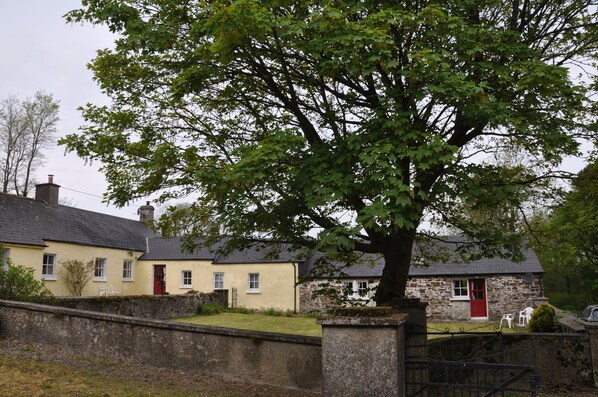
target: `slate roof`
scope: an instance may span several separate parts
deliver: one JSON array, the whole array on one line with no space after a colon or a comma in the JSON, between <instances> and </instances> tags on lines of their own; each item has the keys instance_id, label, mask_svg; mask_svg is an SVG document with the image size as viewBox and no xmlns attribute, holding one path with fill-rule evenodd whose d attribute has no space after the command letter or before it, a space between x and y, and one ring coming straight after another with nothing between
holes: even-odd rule
<instances>
[{"instance_id":1,"label":"slate roof","mask_svg":"<svg viewBox=\"0 0 598 397\"><path fill-rule=\"evenodd\" d=\"M276 245L275 251L260 244L256 244L246 249L238 249L226 254L219 253L218 250L228 241L225 237L220 241L209 246L205 245L205 240L200 239L196 241L198 244L192 252L186 252L181 247L181 238L158 238L148 239L148 251L139 258L142 260L210 260L215 264L268 263L282 263L297 262L301 255L296 251L291 250L289 245Z\"/></svg>"},{"instance_id":2,"label":"slate roof","mask_svg":"<svg viewBox=\"0 0 598 397\"><path fill-rule=\"evenodd\" d=\"M476 260L465 263L458 261L453 261L432 263L427 266L421 266L411 265L408 276L415 277L438 276L465 276L472 275L511 274L522 274L526 273L539 274L543 274L544 272L536 255L533 250L528 249L523 252L525 259L521 262L514 262L506 259L498 258L488 258ZM363 262L341 270L345 275L341 277L340 272L335 274L336 277L343 278L381 278L384 265L384 261L380 256L368 255ZM304 262L300 269L301 275L305 276L313 269L318 259L322 255L313 255ZM342 264L333 264L338 268L342 267Z\"/></svg>"},{"instance_id":3,"label":"slate roof","mask_svg":"<svg viewBox=\"0 0 598 397\"><path fill-rule=\"evenodd\" d=\"M46 246L45 241L63 242L84 245L140 251L146 251L146 238L154 235L144 223L137 221L61 205L56 208L47 207L43 202L28 198L6 194L0 194L0 242L16 244L39 246Z\"/></svg>"}]
</instances>

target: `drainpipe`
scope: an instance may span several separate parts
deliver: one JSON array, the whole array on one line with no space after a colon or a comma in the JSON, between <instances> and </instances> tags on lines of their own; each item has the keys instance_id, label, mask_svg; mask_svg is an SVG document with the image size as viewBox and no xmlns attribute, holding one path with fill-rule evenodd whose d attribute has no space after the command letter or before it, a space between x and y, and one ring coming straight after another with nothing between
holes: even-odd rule
<instances>
[{"instance_id":1,"label":"drainpipe","mask_svg":"<svg viewBox=\"0 0 598 397\"><path fill-rule=\"evenodd\" d=\"M293 288L294 292L294 302L293 300L294 308L294 314L298 313L297 312L297 269L296 265L298 265L294 262L292 262L293 270L294 275L293 273L294 278L293 282L294 286Z\"/></svg>"}]
</instances>

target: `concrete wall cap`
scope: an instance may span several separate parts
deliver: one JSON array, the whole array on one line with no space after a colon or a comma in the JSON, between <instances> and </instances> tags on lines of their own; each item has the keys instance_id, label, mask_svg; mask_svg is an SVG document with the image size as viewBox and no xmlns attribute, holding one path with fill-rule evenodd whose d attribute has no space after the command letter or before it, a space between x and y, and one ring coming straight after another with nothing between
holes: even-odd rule
<instances>
[{"instance_id":1,"label":"concrete wall cap","mask_svg":"<svg viewBox=\"0 0 598 397\"><path fill-rule=\"evenodd\" d=\"M383 327L394 327L402 325L406 323L409 315L402 313L398 313L385 317L370 317L366 316L354 317L340 316L320 317L316 320L318 324L325 326L360 326Z\"/></svg>"}]
</instances>

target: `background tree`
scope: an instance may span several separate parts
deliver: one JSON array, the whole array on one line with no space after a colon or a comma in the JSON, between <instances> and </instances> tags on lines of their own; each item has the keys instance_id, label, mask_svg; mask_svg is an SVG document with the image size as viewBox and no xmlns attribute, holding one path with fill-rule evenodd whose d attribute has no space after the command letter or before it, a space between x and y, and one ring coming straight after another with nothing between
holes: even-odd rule
<instances>
[{"instance_id":1,"label":"background tree","mask_svg":"<svg viewBox=\"0 0 598 397\"><path fill-rule=\"evenodd\" d=\"M11 96L0 102L0 137L2 188L3 193L13 192L18 195L28 196L31 185L32 175L38 165L43 162L43 150L51 146L54 142L59 110L59 104L51 94L46 94L40 91L35 94L33 98L28 98L22 102L15 96Z\"/></svg>"},{"instance_id":2,"label":"background tree","mask_svg":"<svg viewBox=\"0 0 598 397\"><path fill-rule=\"evenodd\" d=\"M71 259L69 260L61 261L62 266L60 272L69 290L73 296L81 296L84 288L93 277L93 272L95 267L95 263L93 259L86 262L81 260Z\"/></svg>"},{"instance_id":3,"label":"background tree","mask_svg":"<svg viewBox=\"0 0 598 397\"><path fill-rule=\"evenodd\" d=\"M519 204L539 181L560 176L555 170L564 155L578 154L576 138L593 137L596 128L592 111L595 104L591 85L570 75L568 67L589 65L597 50L596 0L560 0L439 2L435 1L319 1L196 0L84 0L82 9L70 12L66 20L106 25L119 36L114 50L101 50L91 66L97 81L112 101L111 107L88 104L82 111L87 124L61 141L81 156L100 160L110 186L106 197L118 205L159 191L161 201L194 193L198 201L187 212L187 237L216 235L220 224L233 236L228 247L266 238L294 243L324 252L330 257L349 259L361 252L382 255L386 264L376 295L377 303L404 295L415 239L439 240L423 221L453 225L469 238L457 248L463 252L472 248L478 255L520 258L521 237L511 232L489 231L463 219L459 213L462 204L491 207L509 201ZM480 155L496 151L498 139L521 148L535 165L528 173L508 174L496 166L477 162ZM159 224L167 231L172 224L166 215Z\"/></svg>"},{"instance_id":4,"label":"background tree","mask_svg":"<svg viewBox=\"0 0 598 397\"><path fill-rule=\"evenodd\" d=\"M553 211L535 219L535 247L542 264L546 273L544 279L545 293L556 306L568 309L579 310L585 305L596 302L598 298L598 235L596 231L598 227L598 163L594 162L584 168L572 182L572 190L566 194L562 203L554 208Z\"/></svg>"}]
</instances>

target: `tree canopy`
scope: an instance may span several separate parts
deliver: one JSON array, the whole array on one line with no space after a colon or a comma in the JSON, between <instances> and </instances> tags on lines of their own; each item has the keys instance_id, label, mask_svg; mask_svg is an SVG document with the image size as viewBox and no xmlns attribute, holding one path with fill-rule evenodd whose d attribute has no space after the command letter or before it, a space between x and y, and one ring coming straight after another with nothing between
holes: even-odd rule
<instances>
[{"instance_id":1,"label":"tree canopy","mask_svg":"<svg viewBox=\"0 0 598 397\"><path fill-rule=\"evenodd\" d=\"M61 141L81 156L100 161L109 183L107 199L119 205L159 191L161 200L190 195L197 199L189 209L161 219L163 230L194 236L212 235L224 228L235 243L260 238L291 242L334 255L361 252L383 255L386 265L375 297L379 303L404 294L415 239L440 239L433 231L436 224L448 224L460 231L469 243L457 248L485 255L520 257L520 236L461 216L461 208L490 208L507 202L524 211L523 202L540 181L560 176L556 170L563 156L578 154L578 138L593 138L596 131L592 63L598 50L596 0L365 1L247 0L82 0L83 8L67 13L67 21L103 24L119 35L114 49L100 50L90 66L100 87L113 100L110 106L86 105L82 111L87 124ZM505 168L480 161L486 155L515 145L524 151L534 166L521 172L505 172Z\"/></svg>"},{"instance_id":2,"label":"tree canopy","mask_svg":"<svg viewBox=\"0 0 598 397\"><path fill-rule=\"evenodd\" d=\"M534 236L537 252L546 273L544 284L547 296L562 308L568 308L579 309L584 306L595 302L598 298L598 276L595 272L598 268L598 213L598 162L593 162L584 168L573 181L571 190L564 196L564 200L542 219L536 219L536 224Z\"/></svg>"}]
</instances>

